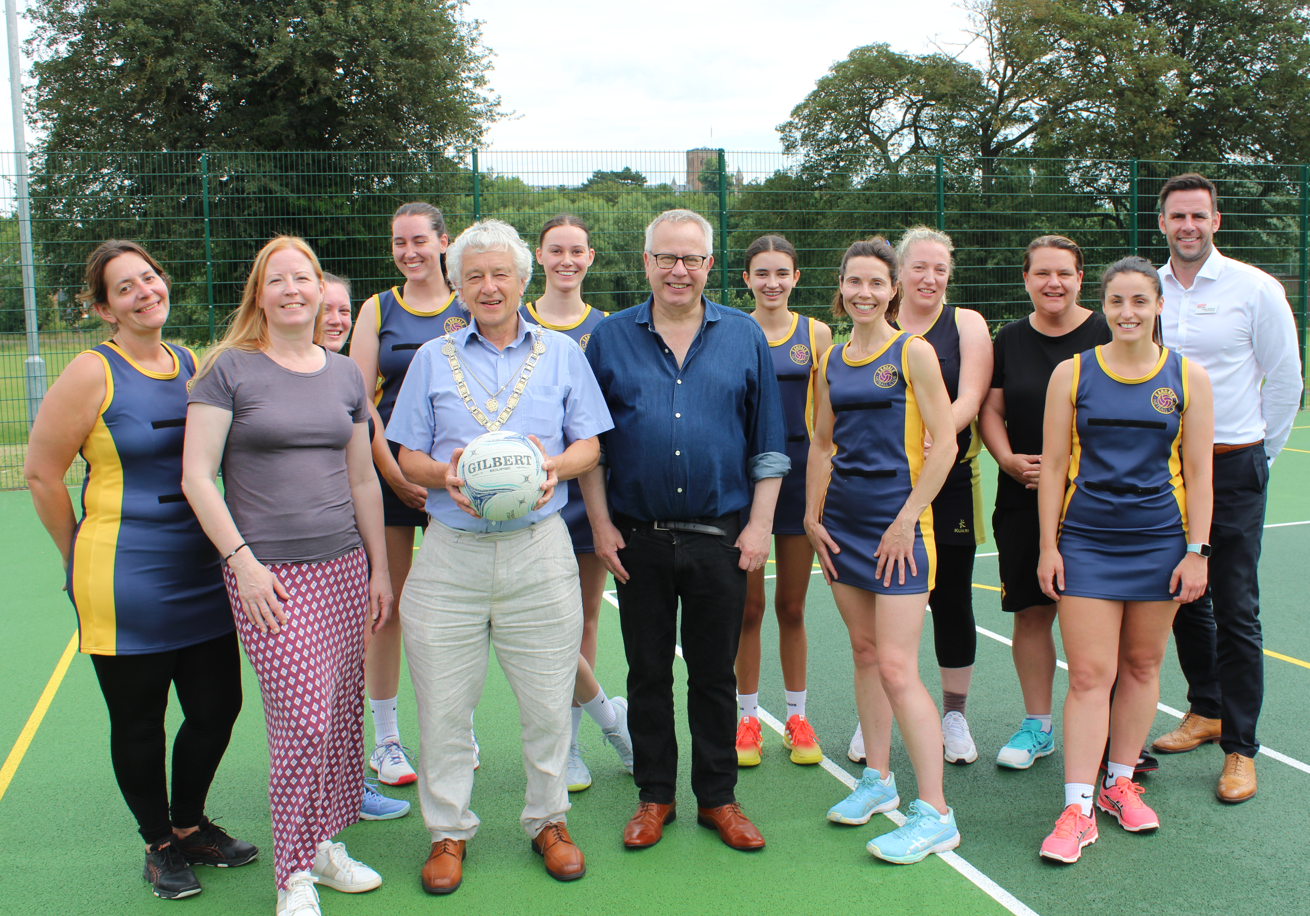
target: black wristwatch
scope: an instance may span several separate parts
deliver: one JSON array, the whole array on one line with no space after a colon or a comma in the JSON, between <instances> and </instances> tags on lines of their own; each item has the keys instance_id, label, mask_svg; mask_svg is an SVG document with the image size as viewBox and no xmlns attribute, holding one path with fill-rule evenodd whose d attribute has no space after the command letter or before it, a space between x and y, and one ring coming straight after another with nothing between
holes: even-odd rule
<instances>
[{"instance_id":1,"label":"black wristwatch","mask_svg":"<svg viewBox=\"0 0 1310 916\"><path fill-rule=\"evenodd\" d=\"M1207 543L1189 543L1187 546L1187 553L1195 553L1204 558L1209 558L1211 555L1211 545Z\"/></svg>"}]
</instances>

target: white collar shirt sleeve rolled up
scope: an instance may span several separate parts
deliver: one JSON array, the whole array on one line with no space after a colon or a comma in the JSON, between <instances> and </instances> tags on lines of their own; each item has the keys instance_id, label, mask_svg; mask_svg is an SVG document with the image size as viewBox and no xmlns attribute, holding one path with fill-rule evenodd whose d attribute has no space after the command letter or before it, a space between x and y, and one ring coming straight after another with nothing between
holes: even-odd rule
<instances>
[{"instance_id":1,"label":"white collar shirt sleeve rolled up","mask_svg":"<svg viewBox=\"0 0 1310 916\"><path fill-rule=\"evenodd\" d=\"M1297 330L1283 286L1275 278L1254 266L1225 257L1215 248L1187 290L1173 275L1171 261L1159 271L1164 293L1162 324L1164 344L1207 370L1214 393L1215 443L1238 445L1263 440L1271 464L1286 443L1299 407L1303 384Z\"/></svg>"}]
</instances>

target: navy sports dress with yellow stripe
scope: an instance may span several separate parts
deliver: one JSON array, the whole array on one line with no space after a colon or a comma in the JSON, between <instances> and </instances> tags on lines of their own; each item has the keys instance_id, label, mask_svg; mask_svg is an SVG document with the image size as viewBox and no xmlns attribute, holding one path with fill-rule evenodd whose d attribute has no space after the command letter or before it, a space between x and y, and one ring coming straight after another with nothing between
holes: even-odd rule
<instances>
[{"instance_id":1,"label":"navy sports dress with yellow stripe","mask_svg":"<svg viewBox=\"0 0 1310 916\"><path fill-rule=\"evenodd\" d=\"M812 427L814 368L817 358L814 349L816 319L795 315L788 336L778 341L768 341L782 400L786 433L785 453L791 459L791 469L783 478L775 509L773 533L783 535L805 535L803 524L806 494L806 471Z\"/></svg>"},{"instance_id":2,"label":"navy sports dress with yellow stripe","mask_svg":"<svg viewBox=\"0 0 1310 916\"><path fill-rule=\"evenodd\" d=\"M574 479L567 481L568 501L560 514L567 526L575 553L594 553L593 535L578 481ZM606 313L586 305L580 319L575 324L564 326L551 324L542 320L535 309L535 303L525 303L520 306L519 315L527 322L566 334L577 343L584 352L594 326L606 317Z\"/></svg>"},{"instance_id":3,"label":"navy sports dress with yellow stripe","mask_svg":"<svg viewBox=\"0 0 1310 916\"><path fill-rule=\"evenodd\" d=\"M375 395L375 405L384 426L389 422L396 399L413 358L419 348L428 341L468 326L470 314L453 291L443 306L433 312L425 313L417 311L404 302L399 287L395 287L371 298L376 304L378 347L377 361L379 378ZM396 527L418 527L427 525L427 513L421 508L413 508L404 504L385 481L381 481L385 525ZM388 442L394 456L398 454L398 445Z\"/></svg>"},{"instance_id":4,"label":"navy sports dress with yellow stripe","mask_svg":"<svg viewBox=\"0 0 1310 916\"><path fill-rule=\"evenodd\" d=\"M83 516L76 529L67 577L68 593L78 614L81 652L102 655L132 655L163 652L205 642L231 632L235 627L220 571L220 557L197 520L181 489L184 429L187 410L187 382L195 374L195 356L189 349L165 347L175 362L172 373L154 373L139 366L111 341L90 349L105 365L106 393L97 418L80 452L88 466L82 492Z\"/></svg>"},{"instance_id":5,"label":"navy sports dress with yellow stripe","mask_svg":"<svg viewBox=\"0 0 1310 916\"><path fill-rule=\"evenodd\" d=\"M979 457L982 447L976 416L967 428L957 433L957 458L933 504L936 543L976 546L987 541L983 520L981 474ZM948 395L953 404L958 397L961 359L957 308L944 304L930 328L921 335L936 351Z\"/></svg>"},{"instance_id":6,"label":"navy sports dress with yellow stripe","mask_svg":"<svg viewBox=\"0 0 1310 916\"><path fill-rule=\"evenodd\" d=\"M1058 545L1064 563L1065 595L1113 600L1170 601L1169 583L1173 571L1186 553L1186 507L1181 454L1183 413L1188 403L1187 360L1163 347L1154 370L1140 380L1116 376L1104 363L1101 346L1075 356L1071 396L1074 408L1068 490L1065 495Z\"/></svg>"},{"instance_id":7,"label":"navy sports dress with yellow stripe","mask_svg":"<svg viewBox=\"0 0 1310 916\"><path fill-rule=\"evenodd\" d=\"M925 429L912 386L906 382L904 365L906 350L913 337L900 330L878 352L852 363L845 354L849 344L830 347L821 362L834 414L832 472L824 498L821 523L842 551L831 555L840 583L879 593L894 594L923 594L934 588L936 564L932 509L928 506L916 522L913 552L918 575L912 575L907 562L904 585L894 570L889 587L875 573L878 560L874 555L884 533L904 506L922 468Z\"/></svg>"}]
</instances>

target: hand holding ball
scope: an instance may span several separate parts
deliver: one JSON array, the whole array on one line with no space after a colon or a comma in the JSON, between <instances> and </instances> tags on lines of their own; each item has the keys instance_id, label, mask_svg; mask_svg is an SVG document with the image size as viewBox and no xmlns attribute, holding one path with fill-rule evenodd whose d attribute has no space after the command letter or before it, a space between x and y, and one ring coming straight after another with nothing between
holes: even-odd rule
<instances>
[{"instance_id":1,"label":"hand holding ball","mask_svg":"<svg viewBox=\"0 0 1310 916\"><path fill-rule=\"evenodd\" d=\"M465 447L458 461L457 474L464 482L461 492L468 498L477 516L490 521L508 521L520 518L530 512L543 495L542 486L548 478L544 455L527 437L515 432L497 431L480 435Z\"/></svg>"}]
</instances>

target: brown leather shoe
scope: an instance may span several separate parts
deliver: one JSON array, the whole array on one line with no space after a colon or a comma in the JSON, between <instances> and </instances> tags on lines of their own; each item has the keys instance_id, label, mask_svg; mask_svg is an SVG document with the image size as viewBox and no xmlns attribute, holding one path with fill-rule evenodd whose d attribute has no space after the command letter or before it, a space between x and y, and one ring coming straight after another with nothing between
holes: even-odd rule
<instances>
[{"instance_id":1,"label":"brown leather shoe","mask_svg":"<svg viewBox=\"0 0 1310 916\"><path fill-rule=\"evenodd\" d=\"M585 858L582 852L572 841L563 822L548 822L532 842L532 848L543 857L546 869L549 875L559 881L571 881L582 877L586 874Z\"/></svg>"},{"instance_id":2,"label":"brown leather shoe","mask_svg":"<svg viewBox=\"0 0 1310 916\"><path fill-rule=\"evenodd\" d=\"M765 846L765 840L759 831L744 814L736 802L712 808L697 807L698 824L716 829L723 842L731 848L744 851L758 850Z\"/></svg>"},{"instance_id":3,"label":"brown leather shoe","mask_svg":"<svg viewBox=\"0 0 1310 916\"><path fill-rule=\"evenodd\" d=\"M466 855L466 840L445 839L432 843L430 855L422 869L421 876L422 887L427 893L440 895L453 892L460 886L462 879L462 862Z\"/></svg>"},{"instance_id":4,"label":"brown leather shoe","mask_svg":"<svg viewBox=\"0 0 1310 916\"><path fill-rule=\"evenodd\" d=\"M676 819L675 803L661 804L646 802L640 802L636 811L625 827L623 835L624 847L632 849L648 848L659 842L662 837L663 827Z\"/></svg>"},{"instance_id":5,"label":"brown leather shoe","mask_svg":"<svg viewBox=\"0 0 1310 916\"><path fill-rule=\"evenodd\" d=\"M1253 798L1257 791L1257 783L1254 762L1252 758L1236 753L1226 755L1223 769L1216 788L1216 794L1219 800L1228 803L1239 803Z\"/></svg>"},{"instance_id":6,"label":"brown leather shoe","mask_svg":"<svg viewBox=\"0 0 1310 916\"><path fill-rule=\"evenodd\" d=\"M1219 742L1221 734L1221 720L1201 717L1189 711L1177 728L1155 740L1151 746L1160 753L1180 753L1190 751L1204 744Z\"/></svg>"}]
</instances>

